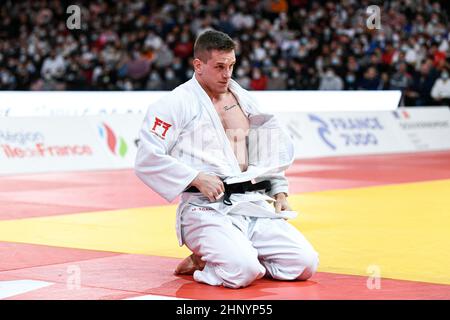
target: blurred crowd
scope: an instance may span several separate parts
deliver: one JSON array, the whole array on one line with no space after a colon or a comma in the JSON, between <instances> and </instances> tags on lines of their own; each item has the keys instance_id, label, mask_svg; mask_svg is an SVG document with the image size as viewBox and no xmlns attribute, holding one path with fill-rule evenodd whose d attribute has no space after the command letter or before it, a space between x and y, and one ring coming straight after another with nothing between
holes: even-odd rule
<instances>
[{"instance_id":1,"label":"blurred crowd","mask_svg":"<svg viewBox=\"0 0 450 320\"><path fill-rule=\"evenodd\" d=\"M117 1L98 0L90 1L28 0L21 1L3 0L0 5L0 90L170 90L190 78L193 46L196 36L208 28L220 30L230 35L237 43L237 63L233 76L243 87L254 90L403 90L403 104L408 106L449 104L450 96L449 6L447 1L416 0L366 1L347 0L333 1L284 0L244 1L217 0ZM378 3L381 15L380 29L368 28L367 7ZM77 4L81 10L80 29L68 29L67 21L71 14L65 11L72 4Z\"/></svg>"}]
</instances>

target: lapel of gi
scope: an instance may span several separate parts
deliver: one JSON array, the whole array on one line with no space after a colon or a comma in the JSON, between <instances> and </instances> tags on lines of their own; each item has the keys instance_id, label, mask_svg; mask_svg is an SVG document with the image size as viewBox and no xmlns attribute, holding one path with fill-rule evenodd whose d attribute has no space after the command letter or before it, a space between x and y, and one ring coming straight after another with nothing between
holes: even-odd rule
<instances>
[{"instance_id":1,"label":"lapel of gi","mask_svg":"<svg viewBox=\"0 0 450 320\"><path fill-rule=\"evenodd\" d=\"M222 139L222 143L224 147L224 153L236 174L242 173L241 171L236 157L234 153L229 140L226 134L223 126L213 104L211 100L204 90L195 78L195 73L192 79L194 84L195 90L194 90L198 97L199 101L202 106L207 112L218 135Z\"/></svg>"}]
</instances>

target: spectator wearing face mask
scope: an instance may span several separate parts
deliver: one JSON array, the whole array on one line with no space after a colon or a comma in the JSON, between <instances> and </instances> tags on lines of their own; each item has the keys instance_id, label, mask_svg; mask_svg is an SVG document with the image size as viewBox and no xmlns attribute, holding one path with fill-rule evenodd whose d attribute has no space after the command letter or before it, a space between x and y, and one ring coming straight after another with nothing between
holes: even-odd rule
<instances>
[{"instance_id":1,"label":"spectator wearing face mask","mask_svg":"<svg viewBox=\"0 0 450 320\"><path fill-rule=\"evenodd\" d=\"M364 90L377 90L381 89L382 83L377 71L374 67L369 67L365 73L363 78L359 86L359 89Z\"/></svg>"},{"instance_id":2,"label":"spectator wearing face mask","mask_svg":"<svg viewBox=\"0 0 450 320\"><path fill-rule=\"evenodd\" d=\"M164 90L169 90L172 88L174 88L180 84L181 82L176 76L176 74L173 69L169 67L165 69L164 78Z\"/></svg>"},{"instance_id":3,"label":"spectator wearing face mask","mask_svg":"<svg viewBox=\"0 0 450 320\"><path fill-rule=\"evenodd\" d=\"M41 74L44 79L48 80L52 80L58 78L60 78L63 74L65 70L65 65L66 63L62 55L58 54L57 53L55 49L52 49L49 56L44 60L41 70Z\"/></svg>"},{"instance_id":4,"label":"spectator wearing face mask","mask_svg":"<svg viewBox=\"0 0 450 320\"><path fill-rule=\"evenodd\" d=\"M15 88L16 81L16 77L7 69L0 66L0 88L2 89L6 89L11 90Z\"/></svg>"},{"instance_id":5,"label":"spectator wearing face mask","mask_svg":"<svg viewBox=\"0 0 450 320\"><path fill-rule=\"evenodd\" d=\"M249 76L247 70L242 67L241 67L237 69L236 74L236 78L235 80L244 88L248 90L250 87L251 80Z\"/></svg>"},{"instance_id":6,"label":"spectator wearing face mask","mask_svg":"<svg viewBox=\"0 0 450 320\"><path fill-rule=\"evenodd\" d=\"M285 90L287 89L287 85L285 76L282 74L280 74L279 69L276 67L272 67L270 79L269 77L267 85L267 90Z\"/></svg>"},{"instance_id":7,"label":"spectator wearing face mask","mask_svg":"<svg viewBox=\"0 0 450 320\"><path fill-rule=\"evenodd\" d=\"M345 77L345 89L348 90L356 90L357 88L357 78L354 72L348 72Z\"/></svg>"},{"instance_id":8,"label":"spectator wearing face mask","mask_svg":"<svg viewBox=\"0 0 450 320\"><path fill-rule=\"evenodd\" d=\"M150 72L147 83L147 90L163 90L164 88L162 79L158 71L156 70L154 70Z\"/></svg>"},{"instance_id":9,"label":"spectator wearing face mask","mask_svg":"<svg viewBox=\"0 0 450 320\"><path fill-rule=\"evenodd\" d=\"M431 95L436 104L449 106L450 104L450 84L449 73L448 69L444 69L441 73L440 77L436 80L433 86L431 91Z\"/></svg>"},{"instance_id":10,"label":"spectator wearing face mask","mask_svg":"<svg viewBox=\"0 0 450 320\"><path fill-rule=\"evenodd\" d=\"M433 68L431 60L426 60L422 65L419 72L413 77L412 85L408 89L405 99L405 104L412 106L428 106L433 104L431 94L431 90L435 82L436 76L436 70Z\"/></svg>"},{"instance_id":11,"label":"spectator wearing face mask","mask_svg":"<svg viewBox=\"0 0 450 320\"><path fill-rule=\"evenodd\" d=\"M263 74L259 68L255 68L252 73L252 78L250 84L250 88L253 90L266 90L267 88L267 84L268 80L266 75Z\"/></svg>"},{"instance_id":12,"label":"spectator wearing face mask","mask_svg":"<svg viewBox=\"0 0 450 320\"><path fill-rule=\"evenodd\" d=\"M407 89L411 84L412 79L410 74L409 74L407 70L407 66L405 63L401 63L397 65L397 71L391 76L389 89L392 90L399 90L403 91Z\"/></svg>"},{"instance_id":13,"label":"spectator wearing face mask","mask_svg":"<svg viewBox=\"0 0 450 320\"><path fill-rule=\"evenodd\" d=\"M328 67L325 72L322 76L320 81L319 90L342 90L344 85L342 80L339 76L335 74L333 69L329 67Z\"/></svg>"}]
</instances>

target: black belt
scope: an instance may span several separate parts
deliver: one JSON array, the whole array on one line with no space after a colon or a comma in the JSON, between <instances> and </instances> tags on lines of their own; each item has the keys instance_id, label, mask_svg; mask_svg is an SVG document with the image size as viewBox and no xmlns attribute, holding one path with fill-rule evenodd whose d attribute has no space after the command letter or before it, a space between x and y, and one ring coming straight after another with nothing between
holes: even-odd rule
<instances>
[{"instance_id":1,"label":"black belt","mask_svg":"<svg viewBox=\"0 0 450 320\"><path fill-rule=\"evenodd\" d=\"M223 203L227 205L231 205L230 196L234 193L240 193L242 194L248 191L255 191L264 190L267 192L271 190L271 183L269 180L265 180L254 184L249 181L238 183L232 184L228 184L224 183L225 190L224 194ZM196 187L192 186L187 189L183 192L200 192Z\"/></svg>"}]
</instances>

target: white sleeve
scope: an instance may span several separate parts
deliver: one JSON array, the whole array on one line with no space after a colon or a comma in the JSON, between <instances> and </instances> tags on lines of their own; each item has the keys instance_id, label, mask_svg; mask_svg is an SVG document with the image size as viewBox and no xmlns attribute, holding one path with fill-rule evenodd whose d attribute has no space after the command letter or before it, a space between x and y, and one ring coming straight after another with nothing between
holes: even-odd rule
<instances>
[{"instance_id":1,"label":"white sleeve","mask_svg":"<svg viewBox=\"0 0 450 320\"><path fill-rule=\"evenodd\" d=\"M277 194L283 192L287 194L288 196L289 192L289 186L287 178L285 176L284 172L283 172L273 176L272 176L270 180L271 184L271 189L269 193L268 191L268 195L272 197Z\"/></svg>"},{"instance_id":2,"label":"white sleeve","mask_svg":"<svg viewBox=\"0 0 450 320\"><path fill-rule=\"evenodd\" d=\"M185 105L171 93L166 97L149 107L139 134L140 139L135 162L135 173L143 182L169 202L173 200L189 185L199 172L168 154L176 141L180 133L187 122Z\"/></svg>"}]
</instances>

